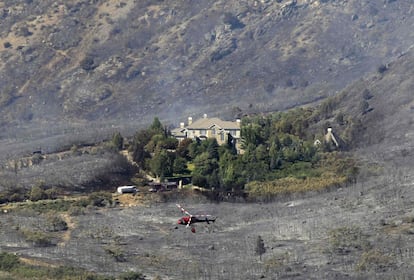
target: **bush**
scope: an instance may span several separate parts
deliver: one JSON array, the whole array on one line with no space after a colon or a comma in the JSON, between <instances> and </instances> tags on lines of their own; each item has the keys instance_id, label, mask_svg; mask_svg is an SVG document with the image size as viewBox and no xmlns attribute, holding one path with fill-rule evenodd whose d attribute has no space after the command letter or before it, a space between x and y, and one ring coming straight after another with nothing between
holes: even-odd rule
<instances>
[{"instance_id":1,"label":"bush","mask_svg":"<svg viewBox=\"0 0 414 280\"><path fill-rule=\"evenodd\" d=\"M85 70L85 71L89 71L93 70L98 66L95 62L93 57L91 56L86 56L80 63L81 68Z\"/></svg>"},{"instance_id":2,"label":"bush","mask_svg":"<svg viewBox=\"0 0 414 280\"><path fill-rule=\"evenodd\" d=\"M386 65L383 64L379 66L377 70L378 72L378 73L382 74L389 69L388 68Z\"/></svg>"},{"instance_id":3,"label":"bush","mask_svg":"<svg viewBox=\"0 0 414 280\"><path fill-rule=\"evenodd\" d=\"M0 270L5 271L10 271L19 265L20 263L18 256L6 252L2 252L1 254L0 252Z\"/></svg>"},{"instance_id":4,"label":"bush","mask_svg":"<svg viewBox=\"0 0 414 280\"><path fill-rule=\"evenodd\" d=\"M99 207L108 207L112 205L112 196L110 193L104 192L95 192L91 194L90 194L88 198L89 205Z\"/></svg>"},{"instance_id":5,"label":"bush","mask_svg":"<svg viewBox=\"0 0 414 280\"><path fill-rule=\"evenodd\" d=\"M3 44L4 48L9 48L13 45L9 42L4 42Z\"/></svg>"},{"instance_id":6,"label":"bush","mask_svg":"<svg viewBox=\"0 0 414 280\"><path fill-rule=\"evenodd\" d=\"M27 242L31 242L36 247L46 247L54 245L52 241L52 240L51 236L45 233L40 231L35 231L25 230L22 232Z\"/></svg>"},{"instance_id":7,"label":"bush","mask_svg":"<svg viewBox=\"0 0 414 280\"><path fill-rule=\"evenodd\" d=\"M122 273L119 277L120 280L145 280L145 279L144 275L138 272L124 272L126 273Z\"/></svg>"},{"instance_id":8,"label":"bush","mask_svg":"<svg viewBox=\"0 0 414 280\"><path fill-rule=\"evenodd\" d=\"M29 199L32 201L37 201L48 198L47 197L47 195L42 187L43 186L37 185L32 187L29 195Z\"/></svg>"},{"instance_id":9,"label":"bush","mask_svg":"<svg viewBox=\"0 0 414 280\"><path fill-rule=\"evenodd\" d=\"M233 29L237 29L237 28L241 29L245 27L245 25L241 22L239 20L236 16L228 12L226 12L223 17L223 23L230 25L230 28Z\"/></svg>"},{"instance_id":10,"label":"bush","mask_svg":"<svg viewBox=\"0 0 414 280\"><path fill-rule=\"evenodd\" d=\"M47 217L46 222L47 220L47 228L48 230L53 232L60 231L64 231L68 229L68 226L65 220L59 215L54 214L50 213Z\"/></svg>"},{"instance_id":11,"label":"bush","mask_svg":"<svg viewBox=\"0 0 414 280\"><path fill-rule=\"evenodd\" d=\"M361 257L356 267L357 272L358 271L369 271L382 272L394 266L394 261L390 256L386 255L380 251L375 249L376 250L370 250L366 252L362 253Z\"/></svg>"}]
</instances>

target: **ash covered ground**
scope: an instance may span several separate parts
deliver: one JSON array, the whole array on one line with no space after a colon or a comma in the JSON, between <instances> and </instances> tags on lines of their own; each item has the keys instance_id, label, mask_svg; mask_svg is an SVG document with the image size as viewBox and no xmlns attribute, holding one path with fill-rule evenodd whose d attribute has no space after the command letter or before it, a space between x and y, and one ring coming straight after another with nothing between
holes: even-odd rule
<instances>
[{"instance_id":1,"label":"ash covered ground","mask_svg":"<svg viewBox=\"0 0 414 280\"><path fill-rule=\"evenodd\" d=\"M18 232L25 227L42 229L45 217L29 211L4 211L0 216L2 238L0 245L3 250L16 253L20 256L51 265L69 265L109 275L117 275L126 271L140 271L149 279L158 277L165 279L408 279L413 275L414 249L414 221L413 198L414 176L410 168L384 168L383 174L347 187L322 193L311 193L281 198L269 203L211 203L203 199L188 198L181 201L161 203L156 202L102 209L89 209L82 215L65 216L69 227L61 236L56 246L37 247L24 239ZM181 203L192 214L210 214L219 217L214 224L196 223L196 234L184 226L177 225L177 221L182 215L175 202ZM265 252L259 256L257 241L260 235L263 241Z\"/></svg>"}]
</instances>

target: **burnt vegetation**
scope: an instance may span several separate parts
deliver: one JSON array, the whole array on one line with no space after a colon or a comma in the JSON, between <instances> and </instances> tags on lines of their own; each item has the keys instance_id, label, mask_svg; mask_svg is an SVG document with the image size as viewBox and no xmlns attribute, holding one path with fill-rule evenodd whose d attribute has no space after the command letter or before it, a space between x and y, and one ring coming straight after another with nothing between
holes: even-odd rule
<instances>
[{"instance_id":1,"label":"burnt vegetation","mask_svg":"<svg viewBox=\"0 0 414 280\"><path fill-rule=\"evenodd\" d=\"M0 127L0 279L148 279L228 279L379 279L409 279L413 274L413 146L413 72L412 31L411 1L197 1L110 1L106 0L46 1L17 0L0 3ZM171 136L168 123L202 111L225 118L242 118L242 154L230 143L219 146L216 141L189 139L179 142ZM118 185L133 184L144 190L148 181L146 174L164 180L192 177L193 184L202 188L208 199L187 188L172 192L119 195L113 193ZM197 236L173 226L177 200L218 216L216 224L198 228ZM340 147L324 139L328 128L332 128ZM133 163L125 157L126 149L132 157ZM236 200L230 194L241 194Z\"/></svg>"}]
</instances>

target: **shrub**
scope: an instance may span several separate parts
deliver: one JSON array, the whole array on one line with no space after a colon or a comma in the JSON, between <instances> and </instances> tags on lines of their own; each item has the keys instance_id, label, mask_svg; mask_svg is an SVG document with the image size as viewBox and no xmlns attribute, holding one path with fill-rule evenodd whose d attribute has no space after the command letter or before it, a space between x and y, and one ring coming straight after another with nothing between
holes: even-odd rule
<instances>
[{"instance_id":1,"label":"shrub","mask_svg":"<svg viewBox=\"0 0 414 280\"><path fill-rule=\"evenodd\" d=\"M22 232L27 242L29 242L33 243L34 246L39 247L46 247L54 245L52 241L52 240L51 236L43 232L39 231L37 231L23 230Z\"/></svg>"},{"instance_id":2,"label":"shrub","mask_svg":"<svg viewBox=\"0 0 414 280\"><path fill-rule=\"evenodd\" d=\"M119 132L116 132L112 137L111 144L115 149L119 151L122 150L123 146L124 140L122 136Z\"/></svg>"},{"instance_id":3,"label":"shrub","mask_svg":"<svg viewBox=\"0 0 414 280\"><path fill-rule=\"evenodd\" d=\"M58 189L55 187L51 187L53 188L48 188L50 189L45 190L45 194L48 199L57 199L58 195Z\"/></svg>"},{"instance_id":4,"label":"shrub","mask_svg":"<svg viewBox=\"0 0 414 280\"><path fill-rule=\"evenodd\" d=\"M388 68L386 65L383 64L379 66L377 70L378 72L378 73L382 74L389 69Z\"/></svg>"},{"instance_id":5,"label":"shrub","mask_svg":"<svg viewBox=\"0 0 414 280\"><path fill-rule=\"evenodd\" d=\"M375 249L362 253L362 254L356 268L357 271L369 271L382 272L386 270L394 265L394 263L393 259L389 256L376 249Z\"/></svg>"},{"instance_id":6,"label":"shrub","mask_svg":"<svg viewBox=\"0 0 414 280\"><path fill-rule=\"evenodd\" d=\"M124 272L126 273L122 273L119 277L120 280L145 280L145 279L144 275L138 272Z\"/></svg>"},{"instance_id":7,"label":"shrub","mask_svg":"<svg viewBox=\"0 0 414 280\"><path fill-rule=\"evenodd\" d=\"M226 12L223 17L223 23L230 25L231 30L232 29L236 29L239 28L241 29L245 27L245 25L241 22L239 20L236 16L228 12Z\"/></svg>"},{"instance_id":8,"label":"shrub","mask_svg":"<svg viewBox=\"0 0 414 280\"><path fill-rule=\"evenodd\" d=\"M2 252L1 254L0 252L0 270L6 271L10 271L19 265L20 263L18 256L6 252Z\"/></svg>"},{"instance_id":9,"label":"shrub","mask_svg":"<svg viewBox=\"0 0 414 280\"><path fill-rule=\"evenodd\" d=\"M91 193L88 198L89 205L99 207L107 207L112 205L112 196L110 193L104 192L93 192L95 193Z\"/></svg>"},{"instance_id":10,"label":"shrub","mask_svg":"<svg viewBox=\"0 0 414 280\"><path fill-rule=\"evenodd\" d=\"M47 195L44 190L40 183L39 184L32 187L29 195L29 199L32 201L37 201L48 198L47 197Z\"/></svg>"},{"instance_id":11,"label":"shrub","mask_svg":"<svg viewBox=\"0 0 414 280\"><path fill-rule=\"evenodd\" d=\"M80 63L81 68L85 70L85 71L89 71L93 70L98 66L95 62L93 57L91 56L86 56Z\"/></svg>"},{"instance_id":12,"label":"shrub","mask_svg":"<svg viewBox=\"0 0 414 280\"><path fill-rule=\"evenodd\" d=\"M9 42L4 42L3 44L4 48L9 48L13 45Z\"/></svg>"},{"instance_id":13,"label":"shrub","mask_svg":"<svg viewBox=\"0 0 414 280\"><path fill-rule=\"evenodd\" d=\"M47 222L47 228L48 230L53 232L60 231L64 231L68 229L68 226L66 222L60 215L55 215L57 214L49 213L46 220Z\"/></svg>"}]
</instances>

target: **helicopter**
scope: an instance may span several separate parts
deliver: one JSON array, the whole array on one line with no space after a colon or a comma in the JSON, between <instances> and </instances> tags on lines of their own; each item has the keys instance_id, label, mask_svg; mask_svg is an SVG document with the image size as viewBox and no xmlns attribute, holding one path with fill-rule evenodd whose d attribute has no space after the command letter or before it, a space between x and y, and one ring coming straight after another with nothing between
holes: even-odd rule
<instances>
[{"instance_id":1,"label":"helicopter","mask_svg":"<svg viewBox=\"0 0 414 280\"><path fill-rule=\"evenodd\" d=\"M210 224L210 222L215 222L215 221L217 217L210 215L200 215L202 214L192 215L179 204L175 204L180 210L180 211L186 215L186 216L183 217L179 219L177 223L181 225L186 225L186 227L190 227L192 225L196 223L207 222L205 223ZM194 234L196 231L194 226L192 226L191 230Z\"/></svg>"}]
</instances>

